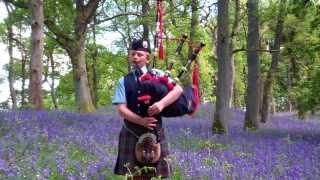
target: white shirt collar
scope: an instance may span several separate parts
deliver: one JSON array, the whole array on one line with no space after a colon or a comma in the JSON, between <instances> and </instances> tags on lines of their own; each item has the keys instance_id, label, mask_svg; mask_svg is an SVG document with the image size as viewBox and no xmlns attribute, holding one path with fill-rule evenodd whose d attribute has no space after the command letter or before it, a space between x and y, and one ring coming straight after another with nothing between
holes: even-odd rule
<instances>
[{"instance_id":1,"label":"white shirt collar","mask_svg":"<svg viewBox=\"0 0 320 180\"><path fill-rule=\"evenodd\" d=\"M141 70L143 73L147 73L148 69L147 70L147 66L143 66L141 69Z\"/></svg>"}]
</instances>

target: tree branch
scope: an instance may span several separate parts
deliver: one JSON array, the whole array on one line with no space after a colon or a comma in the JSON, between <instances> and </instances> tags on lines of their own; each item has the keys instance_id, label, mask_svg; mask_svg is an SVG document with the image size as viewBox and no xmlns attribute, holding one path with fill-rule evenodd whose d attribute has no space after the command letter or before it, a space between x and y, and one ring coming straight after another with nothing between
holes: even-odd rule
<instances>
[{"instance_id":1,"label":"tree branch","mask_svg":"<svg viewBox=\"0 0 320 180\"><path fill-rule=\"evenodd\" d=\"M48 28L56 37L57 38L51 37L54 39L60 44L65 47L69 46L68 45L68 42L72 41L72 39L69 34L63 31L61 31L61 29L52 21L48 19L47 18L44 22L45 24ZM49 35L50 36L47 32L46 35Z\"/></svg>"},{"instance_id":2,"label":"tree branch","mask_svg":"<svg viewBox=\"0 0 320 180\"><path fill-rule=\"evenodd\" d=\"M30 4L22 0L2 0L6 3L9 3L15 6L16 7L22 8L24 9L28 9L30 8Z\"/></svg>"},{"instance_id":3,"label":"tree branch","mask_svg":"<svg viewBox=\"0 0 320 180\"><path fill-rule=\"evenodd\" d=\"M253 51L264 52L270 52L268 53L277 52L281 50L274 50L260 49L248 49L242 48L240 49L236 49L232 52L233 54L243 51L249 52L247 51L251 52Z\"/></svg>"},{"instance_id":4,"label":"tree branch","mask_svg":"<svg viewBox=\"0 0 320 180\"><path fill-rule=\"evenodd\" d=\"M88 20L89 22L91 18L94 14L99 5L99 1L102 1L102 3L106 0L91 0L87 3L88 4L84 6L84 10L82 11L86 12L86 17L85 17L87 24L89 24Z\"/></svg>"},{"instance_id":5,"label":"tree branch","mask_svg":"<svg viewBox=\"0 0 320 180\"><path fill-rule=\"evenodd\" d=\"M111 17L107 17L103 19L98 19L95 24L96 25L98 25L104 22L112 20L118 17L125 16L133 15L136 16L140 16L142 15L136 12L125 12L127 13L122 13L115 15Z\"/></svg>"}]
</instances>

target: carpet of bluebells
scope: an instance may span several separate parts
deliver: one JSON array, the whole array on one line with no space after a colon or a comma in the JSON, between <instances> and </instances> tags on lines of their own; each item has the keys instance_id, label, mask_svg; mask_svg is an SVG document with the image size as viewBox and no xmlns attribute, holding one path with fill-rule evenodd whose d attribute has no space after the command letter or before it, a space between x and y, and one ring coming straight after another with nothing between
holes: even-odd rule
<instances>
[{"instance_id":1,"label":"carpet of bluebells","mask_svg":"<svg viewBox=\"0 0 320 180\"><path fill-rule=\"evenodd\" d=\"M213 105L202 105L197 113L192 116L186 116L178 118L164 119L165 126L171 154L168 159L172 167L172 179L250 179L268 180L279 179L320 179L320 120L311 120L305 121L299 120L289 113L280 113L273 116L271 121L261 125L258 131L250 132L242 132L243 126L244 112L238 109L233 109L233 114L230 120L229 135L213 135L211 131ZM111 107L107 110L103 110L97 113L83 114L59 111L0 111L0 179L123 179L112 174L116 159L118 136L122 123L121 119Z\"/></svg>"}]
</instances>

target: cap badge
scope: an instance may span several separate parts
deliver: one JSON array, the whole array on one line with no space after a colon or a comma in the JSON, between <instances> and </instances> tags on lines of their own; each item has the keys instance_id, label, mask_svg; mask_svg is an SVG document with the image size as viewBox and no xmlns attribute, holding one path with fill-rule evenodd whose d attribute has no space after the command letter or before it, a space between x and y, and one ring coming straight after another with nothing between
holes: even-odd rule
<instances>
[{"instance_id":1,"label":"cap badge","mask_svg":"<svg viewBox=\"0 0 320 180\"><path fill-rule=\"evenodd\" d=\"M147 41L143 41L142 45L144 49L145 48L148 48L148 42Z\"/></svg>"}]
</instances>

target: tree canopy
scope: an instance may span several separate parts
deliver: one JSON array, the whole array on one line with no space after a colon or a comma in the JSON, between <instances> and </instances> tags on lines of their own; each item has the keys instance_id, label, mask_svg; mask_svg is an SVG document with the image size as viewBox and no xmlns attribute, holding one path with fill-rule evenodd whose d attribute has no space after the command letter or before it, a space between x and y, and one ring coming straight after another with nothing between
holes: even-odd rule
<instances>
[{"instance_id":1,"label":"tree canopy","mask_svg":"<svg viewBox=\"0 0 320 180\"><path fill-rule=\"evenodd\" d=\"M112 95L118 79L128 71L127 51L129 42L134 38L142 38L145 27L149 29L148 37L152 45L156 29L156 5L154 1L145 2L122 0L118 1L106 0L74 1L67 0L59 1L43 1L44 9L44 51L43 64L44 68L42 84L43 88L44 108L48 109L59 108L70 110L92 111L92 108L101 108L110 104ZM259 8L256 15L260 18L259 25L259 44L256 50L260 59L259 69L261 73L260 86L267 80L272 60L272 53L275 46L279 44L279 62L273 73L270 101L272 110L281 111L290 111L297 110L302 117L308 112L316 111L319 107L319 92L320 30L319 5L312 1L286 1L283 13L283 25L282 38L275 42L278 14L281 1L271 0L269 1L259 1ZM218 32L218 1L194 0L179 0L177 1L163 1L165 13L163 21L164 31L165 61L157 60L157 68L165 69L167 65L172 59L176 60L171 76L176 76L178 71L188 59L189 47L185 45L180 56L174 53L180 41L172 39L180 37L186 33L194 45L202 42L206 44L198 59L200 74L200 92L202 102L217 102L218 64L217 58ZM20 84L14 86L16 94L18 108L28 107L26 98L27 86L29 79L29 64L31 56L31 37L29 33L31 29L31 11L29 2L21 0L3 0L10 10L8 17L1 22L0 27L1 42L9 46L10 33L7 27L13 27L12 46L15 52L11 63L6 66L5 71L12 73L10 84ZM230 105L234 107L245 108L248 70L246 59L248 51L247 47L248 29L248 13L245 1L235 1L229 1L229 6L227 14L230 33L229 37L232 44L229 49L234 69L231 86ZM118 34L120 38L113 42L113 46L106 46L100 38L107 33L112 36ZM6 108L12 108L12 97L1 104ZM187 74L182 80L183 84L189 84L190 78ZM44 88L46 83L52 86ZM264 90L261 86L261 96Z\"/></svg>"}]
</instances>

